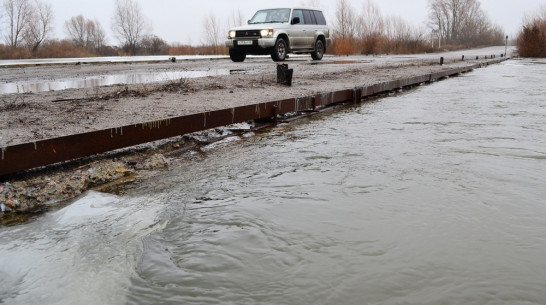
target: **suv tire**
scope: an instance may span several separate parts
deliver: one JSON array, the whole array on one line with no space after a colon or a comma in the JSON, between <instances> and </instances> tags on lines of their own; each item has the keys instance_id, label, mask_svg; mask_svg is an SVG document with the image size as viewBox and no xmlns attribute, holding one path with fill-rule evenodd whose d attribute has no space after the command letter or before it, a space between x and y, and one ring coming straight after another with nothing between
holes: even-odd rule
<instances>
[{"instance_id":1,"label":"suv tire","mask_svg":"<svg viewBox=\"0 0 546 305\"><path fill-rule=\"evenodd\" d=\"M288 46L286 42L283 38L278 38L271 52L271 57L274 61L278 62L279 61L284 61L287 57L288 50Z\"/></svg>"},{"instance_id":2,"label":"suv tire","mask_svg":"<svg viewBox=\"0 0 546 305\"><path fill-rule=\"evenodd\" d=\"M246 53L243 51L235 49L231 49L230 47L229 52L229 54L232 61L235 62L243 62L246 58Z\"/></svg>"},{"instance_id":3,"label":"suv tire","mask_svg":"<svg viewBox=\"0 0 546 305\"><path fill-rule=\"evenodd\" d=\"M325 47L324 42L320 39L318 39L315 44L315 49L311 54L313 60L320 60L322 59L325 52Z\"/></svg>"}]
</instances>

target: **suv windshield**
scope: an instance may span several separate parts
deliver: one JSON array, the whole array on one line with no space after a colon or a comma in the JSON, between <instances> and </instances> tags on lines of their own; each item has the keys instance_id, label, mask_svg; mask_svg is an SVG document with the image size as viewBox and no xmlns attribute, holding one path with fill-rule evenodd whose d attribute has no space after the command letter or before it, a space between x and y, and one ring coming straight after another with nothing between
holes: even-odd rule
<instances>
[{"instance_id":1,"label":"suv windshield","mask_svg":"<svg viewBox=\"0 0 546 305\"><path fill-rule=\"evenodd\" d=\"M291 9L287 8L285 9L275 9L261 10L257 12L254 16L249 22L249 24L270 23L282 23L289 22Z\"/></svg>"}]
</instances>

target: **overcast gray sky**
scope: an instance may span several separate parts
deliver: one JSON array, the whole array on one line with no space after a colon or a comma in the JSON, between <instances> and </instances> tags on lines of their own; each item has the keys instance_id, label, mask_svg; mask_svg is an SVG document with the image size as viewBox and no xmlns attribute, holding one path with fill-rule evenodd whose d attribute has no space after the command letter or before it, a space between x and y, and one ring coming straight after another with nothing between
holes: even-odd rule
<instances>
[{"instance_id":1,"label":"overcast gray sky","mask_svg":"<svg viewBox=\"0 0 546 305\"><path fill-rule=\"evenodd\" d=\"M260 8L290 6L301 3L301 0L251 0L190 0L138 0L145 16L149 19L152 25L152 33L171 43L177 42L196 45L203 42L199 35L203 32L202 24L205 17L212 11L227 26L227 20L235 11L240 10L245 20L250 19L255 11ZM71 17L81 14L90 19L97 19L106 31L109 44L118 44L112 33L110 25L115 1L111 0L46 0L51 4L55 13L55 37L65 39L64 22ZM491 21L502 26L507 34L514 35L519 31L524 14L535 11L544 4L544 0L481 0L482 7L487 13ZM407 21L417 25L425 26L428 12L428 0L376 0L375 3L381 8L383 15L398 15ZM325 12L330 23L332 23L337 0L319 0L321 7ZM349 0L356 10L361 11L363 0Z\"/></svg>"}]
</instances>

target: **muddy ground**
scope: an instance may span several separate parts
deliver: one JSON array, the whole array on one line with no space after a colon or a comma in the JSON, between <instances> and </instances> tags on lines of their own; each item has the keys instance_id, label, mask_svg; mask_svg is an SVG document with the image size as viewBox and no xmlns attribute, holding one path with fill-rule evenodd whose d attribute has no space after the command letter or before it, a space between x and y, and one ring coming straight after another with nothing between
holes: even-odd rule
<instances>
[{"instance_id":1,"label":"muddy ground","mask_svg":"<svg viewBox=\"0 0 546 305\"><path fill-rule=\"evenodd\" d=\"M265 57L249 58L243 63L235 63L223 59L144 63L55 65L0 68L0 83L91 78L100 75L125 74L147 72L228 70L228 75L197 78L169 79L161 83L147 84L129 84L45 92L6 94L0 96L0 148L32 141L102 129L239 106L351 88L435 72L485 61L485 56L504 53L504 47L490 48L438 54L426 54L407 56L374 56L326 57L320 62L313 61L307 56L295 56L285 62L294 70L293 85L288 87L276 83L276 63ZM2 211L33 211L78 195L88 189L125 178L145 175L144 171L155 170L169 165L169 159L160 151L150 150L121 157L107 157L82 161L56 169L31 173L0 180L0 207ZM193 144L177 140L167 145L169 149L186 149ZM439 65L441 55L444 59L444 65Z\"/></svg>"}]
</instances>

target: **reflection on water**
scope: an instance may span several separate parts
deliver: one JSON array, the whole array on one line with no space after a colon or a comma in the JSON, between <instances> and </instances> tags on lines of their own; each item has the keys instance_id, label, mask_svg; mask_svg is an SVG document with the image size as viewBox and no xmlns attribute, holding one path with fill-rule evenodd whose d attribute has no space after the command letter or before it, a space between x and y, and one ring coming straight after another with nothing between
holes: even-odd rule
<instances>
[{"instance_id":1,"label":"reflection on water","mask_svg":"<svg viewBox=\"0 0 546 305\"><path fill-rule=\"evenodd\" d=\"M546 211L544 177L546 170L546 118L545 89L546 65L534 65L524 61L511 61L371 103L289 125L280 125L269 132L221 143L200 153L184 155L158 176L127 191L124 197L90 193L61 211L51 212L29 224L0 230L0 255L7 264L0 264L0 300L10 304L74 304L369 304L545 304Z\"/></svg>"},{"instance_id":2,"label":"reflection on water","mask_svg":"<svg viewBox=\"0 0 546 305\"><path fill-rule=\"evenodd\" d=\"M21 82L7 83L0 84L0 94L38 92L53 91L69 89L94 88L94 87L124 84L144 84L168 81L173 81L185 78L197 78L211 76L216 76L229 75L231 70L225 69L215 69L217 70L195 71L175 71L153 72L108 75L96 76L81 78L54 80L37 80Z\"/></svg>"}]
</instances>

